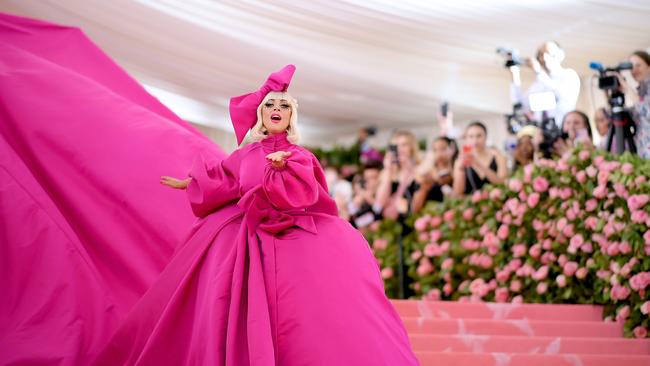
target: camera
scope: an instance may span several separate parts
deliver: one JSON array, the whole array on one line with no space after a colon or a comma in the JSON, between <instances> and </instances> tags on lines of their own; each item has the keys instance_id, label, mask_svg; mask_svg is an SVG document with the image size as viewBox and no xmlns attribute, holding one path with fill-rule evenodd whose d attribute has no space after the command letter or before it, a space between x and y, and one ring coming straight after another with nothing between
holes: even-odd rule
<instances>
[{"instance_id":1,"label":"camera","mask_svg":"<svg viewBox=\"0 0 650 366\"><path fill-rule=\"evenodd\" d=\"M528 98L531 111L536 112L542 112L542 119L539 121L532 120L525 112L521 103L518 103L513 106L513 113L506 115L506 121L508 133L515 134L525 126L532 125L538 128L542 132L543 138L539 146L539 150L545 158L551 158L553 151L553 146L558 139L567 139L568 135L562 131L557 125L554 118L548 116L546 112L556 109L556 102L555 95L551 92L541 92L537 93L531 93Z\"/></svg>"},{"instance_id":2,"label":"camera","mask_svg":"<svg viewBox=\"0 0 650 366\"><path fill-rule=\"evenodd\" d=\"M519 53L519 51L513 48L498 47L496 50L497 54L503 56L506 60L504 65L507 69L513 66L521 65L524 63Z\"/></svg>"},{"instance_id":3,"label":"camera","mask_svg":"<svg viewBox=\"0 0 650 366\"><path fill-rule=\"evenodd\" d=\"M612 128L610 128L606 138L606 150L611 151L613 146L613 142L616 141L616 153L621 154L626 150L635 154L637 152L633 137L636 132L636 126L629 111L625 107L625 95L620 89L620 85L617 74L624 70L631 70L633 65L629 62L623 62L616 66L605 68L600 62L591 62L589 65L590 68L599 72L598 87L606 93L611 111L611 116Z\"/></svg>"}]
</instances>

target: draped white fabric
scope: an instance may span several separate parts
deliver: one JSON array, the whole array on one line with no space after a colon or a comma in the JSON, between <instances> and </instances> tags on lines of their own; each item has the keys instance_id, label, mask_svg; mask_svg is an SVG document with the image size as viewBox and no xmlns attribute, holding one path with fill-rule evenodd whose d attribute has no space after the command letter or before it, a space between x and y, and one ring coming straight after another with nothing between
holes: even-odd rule
<instances>
[{"instance_id":1,"label":"draped white fabric","mask_svg":"<svg viewBox=\"0 0 650 366\"><path fill-rule=\"evenodd\" d=\"M196 122L230 130L227 108L228 97L256 89L269 72L293 62L298 68L291 90L300 102L300 119L306 143L326 143L338 139L350 139L361 125L375 124L388 129L399 127L415 128L422 132L433 132L436 109L442 100L448 100L459 122L479 118L488 121L498 138L504 132L502 116L511 109L508 91L509 76L495 50L497 46L517 47L524 56L531 55L539 44L548 39L556 40L567 50L565 65L574 68L582 78L583 86L579 106L587 111L591 109L588 62L594 59L608 65L623 61L632 51L650 47L650 3L646 0L621 1L497 0L416 1L360 0L338 1L306 1L110 0L2 0L0 6L2 11L81 27L94 41L182 117ZM524 84L530 80L532 72L524 71ZM593 94L602 98L596 89Z\"/></svg>"}]
</instances>

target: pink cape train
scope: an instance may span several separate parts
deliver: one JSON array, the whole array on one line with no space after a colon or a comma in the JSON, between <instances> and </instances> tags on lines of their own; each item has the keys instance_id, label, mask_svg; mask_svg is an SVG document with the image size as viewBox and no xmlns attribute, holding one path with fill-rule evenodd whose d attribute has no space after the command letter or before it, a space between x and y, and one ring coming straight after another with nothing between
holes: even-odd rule
<instances>
[{"instance_id":1,"label":"pink cape train","mask_svg":"<svg viewBox=\"0 0 650 366\"><path fill-rule=\"evenodd\" d=\"M335 207L327 192L321 168L312 153L288 142L283 134L244 147L226 159L222 151L162 105L100 51L78 29L0 14L0 233L2 301L0 305L0 363L48 365L108 364L341 365L417 365L402 322L383 292L383 286L376 261L362 236L336 215ZM160 175L184 176L189 173L194 178L186 194L158 185ZM292 151L285 169L275 169L266 164L264 155L277 150Z\"/></svg>"}]
</instances>

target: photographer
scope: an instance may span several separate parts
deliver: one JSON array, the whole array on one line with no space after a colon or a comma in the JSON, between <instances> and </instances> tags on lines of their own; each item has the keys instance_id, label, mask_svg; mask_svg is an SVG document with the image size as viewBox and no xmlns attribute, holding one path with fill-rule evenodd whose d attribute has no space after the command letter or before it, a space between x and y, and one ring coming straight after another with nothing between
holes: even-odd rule
<instances>
[{"instance_id":1,"label":"photographer","mask_svg":"<svg viewBox=\"0 0 650 366\"><path fill-rule=\"evenodd\" d=\"M561 156L571 150L580 143L587 147L593 147L593 138L590 124L588 116L584 113L578 110L574 110L566 114L562 122L562 127L563 137L556 140L553 145L555 155Z\"/></svg>"},{"instance_id":2,"label":"photographer","mask_svg":"<svg viewBox=\"0 0 650 366\"><path fill-rule=\"evenodd\" d=\"M632 64L631 74L638 84L637 90L633 90L629 88L623 77L618 76L621 92L629 91L636 94L635 102L632 112L632 117L635 123L635 130L634 141L638 155L646 159L650 159L650 53L640 50L632 53L629 59Z\"/></svg>"},{"instance_id":3,"label":"photographer","mask_svg":"<svg viewBox=\"0 0 650 366\"><path fill-rule=\"evenodd\" d=\"M528 99L529 94L544 92L551 92L555 95L556 105L555 109L547 112L547 118L553 118L558 127L567 112L575 109L580 90L580 78L573 69L563 68L562 63L565 57L565 53L555 41L548 41L539 47L535 58L528 58L525 63L536 73L536 79L524 95L521 90L521 79L519 66L515 64L509 67L512 76L511 97L513 104L521 104L525 111L531 111ZM541 113L536 113L533 119L539 121L543 119Z\"/></svg>"},{"instance_id":4,"label":"photographer","mask_svg":"<svg viewBox=\"0 0 650 366\"><path fill-rule=\"evenodd\" d=\"M453 181L453 194L459 197L466 194L470 194L480 189L486 184L496 184L503 183L507 177L507 162L505 157L495 149L486 147L487 134L487 130L485 126L482 122L476 121L469 124L465 130L464 140L464 144L460 154L454 166Z\"/></svg>"}]
</instances>

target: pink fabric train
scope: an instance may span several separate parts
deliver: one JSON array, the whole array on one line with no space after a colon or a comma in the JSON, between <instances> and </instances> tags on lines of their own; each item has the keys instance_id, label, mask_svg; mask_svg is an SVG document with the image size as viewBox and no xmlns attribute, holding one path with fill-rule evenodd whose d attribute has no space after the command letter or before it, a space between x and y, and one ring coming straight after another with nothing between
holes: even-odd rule
<instances>
[{"instance_id":1,"label":"pink fabric train","mask_svg":"<svg viewBox=\"0 0 650 366\"><path fill-rule=\"evenodd\" d=\"M1 46L0 73L0 133L0 200L2 267L0 281L6 301L0 302L0 362L51 365L99 364L104 365L417 365L404 326L384 293L378 266L363 236L337 216L333 201L328 196L321 168L312 153L288 142L284 133L244 147L225 159L216 147L148 95L74 29L4 15L0 17ZM190 166L193 179L186 196L157 185L161 174L184 176ZM274 169L265 161L265 154L279 150L292 152L284 169ZM198 221L193 225L187 198ZM57 51L47 46L60 41Z\"/></svg>"}]
</instances>

